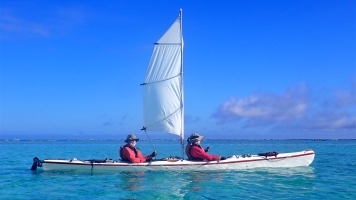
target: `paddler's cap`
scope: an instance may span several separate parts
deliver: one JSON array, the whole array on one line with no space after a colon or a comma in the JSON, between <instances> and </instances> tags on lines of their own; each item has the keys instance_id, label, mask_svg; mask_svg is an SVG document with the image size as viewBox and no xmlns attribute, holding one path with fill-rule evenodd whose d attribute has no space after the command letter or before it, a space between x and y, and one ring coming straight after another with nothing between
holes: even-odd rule
<instances>
[{"instance_id":1,"label":"paddler's cap","mask_svg":"<svg viewBox=\"0 0 356 200\"><path fill-rule=\"evenodd\" d=\"M204 139L204 136L202 136L197 133L194 133L188 138L188 142L193 143L198 140L200 141Z\"/></svg>"},{"instance_id":2,"label":"paddler's cap","mask_svg":"<svg viewBox=\"0 0 356 200\"><path fill-rule=\"evenodd\" d=\"M135 137L137 136L133 134L130 134L126 137L128 138L124 141L127 143L128 143L133 140L137 141L135 142L139 141L139 138Z\"/></svg>"}]
</instances>

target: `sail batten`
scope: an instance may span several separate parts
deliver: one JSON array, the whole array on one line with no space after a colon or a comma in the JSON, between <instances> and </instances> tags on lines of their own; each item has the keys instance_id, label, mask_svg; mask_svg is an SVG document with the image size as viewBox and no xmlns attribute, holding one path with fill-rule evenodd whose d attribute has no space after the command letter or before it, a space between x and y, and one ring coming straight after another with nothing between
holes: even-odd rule
<instances>
[{"instance_id":1,"label":"sail batten","mask_svg":"<svg viewBox=\"0 0 356 200\"><path fill-rule=\"evenodd\" d=\"M181 45L181 43L153 43L156 45Z\"/></svg>"},{"instance_id":2,"label":"sail batten","mask_svg":"<svg viewBox=\"0 0 356 200\"><path fill-rule=\"evenodd\" d=\"M179 16L171 26L154 45L153 51L143 84L141 84L143 93L143 123L146 131L164 132L178 135L184 138L183 123L184 125L183 112L184 107L183 100L183 88L182 57L183 49L181 26L181 19Z\"/></svg>"},{"instance_id":3,"label":"sail batten","mask_svg":"<svg viewBox=\"0 0 356 200\"><path fill-rule=\"evenodd\" d=\"M174 78L181 76L181 74L179 74L173 77L162 80L151 82L146 82L141 85L152 84L158 83L163 81L167 81Z\"/></svg>"}]
</instances>

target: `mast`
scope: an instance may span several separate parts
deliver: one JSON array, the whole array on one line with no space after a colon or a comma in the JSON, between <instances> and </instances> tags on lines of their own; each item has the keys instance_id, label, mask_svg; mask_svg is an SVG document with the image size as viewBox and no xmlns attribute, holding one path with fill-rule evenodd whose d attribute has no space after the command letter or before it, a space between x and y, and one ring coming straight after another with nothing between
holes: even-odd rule
<instances>
[{"instance_id":1,"label":"mast","mask_svg":"<svg viewBox=\"0 0 356 200\"><path fill-rule=\"evenodd\" d=\"M181 139L182 153L182 157L184 160L184 132L185 134L184 127L184 80L183 56L183 40L182 23L182 9L180 9L180 31L181 49L181 110L182 108L181 113L181 136L180 134Z\"/></svg>"}]
</instances>

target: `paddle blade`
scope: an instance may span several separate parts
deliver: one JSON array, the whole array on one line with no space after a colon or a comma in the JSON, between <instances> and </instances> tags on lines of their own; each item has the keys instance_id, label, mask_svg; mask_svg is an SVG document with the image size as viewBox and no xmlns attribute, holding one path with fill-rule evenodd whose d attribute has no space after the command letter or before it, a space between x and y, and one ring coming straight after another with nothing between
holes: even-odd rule
<instances>
[{"instance_id":1,"label":"paddle blade","mask_svg":"<svg viewBox=\"0 0 356 200\"><path fill-rule=\"evenodd\" d=\"M33 158L33 163L31 169L32 170L37 170L37 166L40 166L41 168L41 161L36 157Z\"/></svg>"},{"instance_id":2,"label":"paddle blade","mask_svg":"<svg viewBox=\"0 0 356 200\"><path fill-rule=\"evenodd\" d=\"M35 161L32 165L31 170L37 170L37 163Z\"/></svg>"}]
</instances>

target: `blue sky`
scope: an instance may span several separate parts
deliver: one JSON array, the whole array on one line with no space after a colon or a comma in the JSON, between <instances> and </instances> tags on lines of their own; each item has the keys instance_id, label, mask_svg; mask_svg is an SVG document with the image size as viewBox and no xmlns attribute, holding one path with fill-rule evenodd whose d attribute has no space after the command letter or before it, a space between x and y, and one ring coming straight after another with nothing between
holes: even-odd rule
<instances>
[{"instance_id":1,"label":"blue sky","mask_svg":"<svg viewBox=\"0 0 356 200\"><path fill-rule=\"evenodd\" d=\"M0 91L1 99L0 138L40 139L51 138L107 138L120 139L131 133L135 133L140 137L147 138L140 130L142 126L142 97L140 85L143 81L153 48L152 44L158 40L178 16L179 8L183 8L183 19L185 83L185 135L197 132L210 138L259 139L320 138L356 138L356 1L237 1L233 0L189 1L11 1L0 1ZM163 137L159 134L152 134L150 138ZM173 135L164 136L169 138L177 138Z\"/></svg>"}]
</instances>

